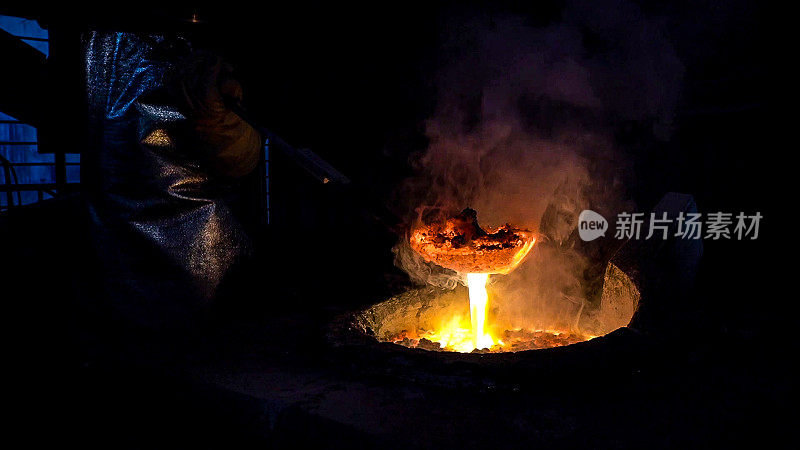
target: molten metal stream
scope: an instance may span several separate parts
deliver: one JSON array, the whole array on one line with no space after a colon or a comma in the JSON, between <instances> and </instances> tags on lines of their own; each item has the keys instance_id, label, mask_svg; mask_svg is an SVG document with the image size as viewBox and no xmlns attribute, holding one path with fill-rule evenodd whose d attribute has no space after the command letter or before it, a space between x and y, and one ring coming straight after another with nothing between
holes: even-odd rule
<instances>
[{"instance_id":1,"label":"molten metal stream","mask_svg":"<svg viewBox=\"0 0 800 450\"><path fill-rule=\"evenodd\" d=\"M469 273L467 276L467 285L469 293L472 339L474 347L480 349L493 347L494 341L489 334L485 332L486 310L488 299L488 294L486 288L489 274L485 273Z\"/></svg>"},{"instance_id":2,"label":"molten metal stream","mask_svg":"<svg viewBox=\"0 0 800 450\"><path fill-rule=\"evenodd\" d=\"M488 300L486 285L490 274L507 274L520 264L532 248L536 240L532 232L506 224L498 228L481 228L477 222L477 212L468 208L459 213L443 220L421 223L409 237L410 247L426 261L466 275L470 306L470 329L465 318L458 314L449 319L444 318L435 330L428 330L425 339L439 343L442 348L463 352L505 345L502 340L493 338L487 330L486 311Z\"/></svg>"}]
</instances>

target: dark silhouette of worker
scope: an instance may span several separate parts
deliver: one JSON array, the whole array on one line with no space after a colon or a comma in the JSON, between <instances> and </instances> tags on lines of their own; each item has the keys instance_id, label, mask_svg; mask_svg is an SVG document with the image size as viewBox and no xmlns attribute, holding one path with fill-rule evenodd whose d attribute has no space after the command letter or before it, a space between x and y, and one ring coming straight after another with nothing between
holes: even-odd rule
<instances>
[{"instance_id":1,"label":"dark silhouette of worker","mask_svg":"<svg viewBox=\"0 0 800 450\"><path fill-rule=\"evenodd\" d=\"M257 168L263 145L261 135L226 106L241 99L242 88L231 75L231 69L218 56L194 47L189 40L179 35L114 32L91 32L84 35L90 146L82 155L83 188L90 212L102 294L99 307L120 323L146 332L181 334L203 321L223 281L238 264L251 253L252 241L237 211L242 210L241 183Z\"/></svg>"}]
</instances>

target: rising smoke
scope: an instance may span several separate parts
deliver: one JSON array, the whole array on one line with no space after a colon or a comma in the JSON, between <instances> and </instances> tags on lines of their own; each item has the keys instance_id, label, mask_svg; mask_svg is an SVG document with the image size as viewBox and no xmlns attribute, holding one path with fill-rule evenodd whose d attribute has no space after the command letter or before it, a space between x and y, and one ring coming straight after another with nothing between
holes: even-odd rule
<instances>
[{"instance_id":1,"label":"rising smoke","mask_svg":"<svg viewBox=\"0 0 800 450\"><path fill-rule=\"evenodd\" d=\"M539 233L539 242L522 266L507 276L494 276L493 289L498 299L494 313L498 321L521 318L539 328L572 326L586 304L581 284L588 261L570 245L580 211L589 208L608 215L632 207L623 188L631 177L630 164L615 142L614 131L622 122L650 123L654 137L668 136L684 70L658 20L646 17L635 4L623 1L568 1L558 20L546 26L533 26L527 17L504 15L457 17L445 26L441 42L441 67L436 77L437 97L435 113L424 123L429 146L412 160L417 176L408 180L399 191L415 221L422 210L437 208L454 211L469 207L477 210L481 225L497 226L507 222ZM416 281L452 288L464 280L462 276L425 263L402 240L395 249L396 263Z\"/></svg>"}]
</instances>

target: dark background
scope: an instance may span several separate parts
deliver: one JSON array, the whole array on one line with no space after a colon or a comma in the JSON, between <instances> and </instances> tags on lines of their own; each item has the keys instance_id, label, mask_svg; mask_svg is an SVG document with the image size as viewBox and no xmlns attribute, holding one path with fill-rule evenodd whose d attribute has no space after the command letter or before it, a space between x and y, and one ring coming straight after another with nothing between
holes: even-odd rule
<instances>
[{"instance_id":1,"label":"dark background","mask_svg":"<svg viewBox=\"0 0 800 450\"><path fill-rule=\"evenodd\" d=\"M733 366L736 382L721 388L707 402L744 397L735 418L712 431L758 423L760 412L785 392L788 374L775 357L795 349L794 338L788 335L796 323L780 266L794 264L784 236L779 239L778 227L789 215L778 207L792 190L781 169L786 165L767 94L775 88L774 61L767 56L776 46L758 3L745 1L676 1L668 2L636 2L648 14L662 18L686 71L672 136L666 141L654 138L647 123L616 123L615 135L636 173L626 191L644 212L668 191L693 193L700 211L759 212L764 216L758 241L707 241L694 296L701 306L686 318L693 339L719 342L712 355L690 370L706 371ZM541 26L558 20L564 4L557 2L436 2L375 3L369 6L302 3L195 8L132 9L122 14L101 9L53 11L32 4L2 13L37 18L50 28L53 48L62 45L62 57L51 69L58 90L45 100L44 108L68 112L80 108L79 61L65 56L77 50L75 37L81 30L98 27L139 30L171 27L210 37L206 44L227 56L245 88L245 105L254 117L297 147L308 147L378 197L390 200L395 187L410 174L409 155L426 147L422 121L432 113L437 92L431 77L444 62L436 44L451 14L516 13ZM86 375L75 367L83 360L82 317L71 305L98 273L81 255L82 218L68 203L34 209L10 229L39 236L35 242L19 239L5 243L2 280L6 322L22 400L17 411L32 431L69 429L80 440L78 421L101 421L93 406L100 397L121 395L131 406L130 417L151 414L151 406L130 400L140 394L160 398L176 395L176 416L203 405L201 388L173 388L158 377L131 392L123 387L134 376L104 369ZM388 296L402 274L392 267L391 247L397 238L360 209L359 204L321 186L276 154L270 160L270 226L259 237L259 261L244 282L231 281L231 298L258 297L261 302L246 301L246 311L320 310L358 307ZM59 136L82 127L80 114L59 114L59 122L39 133ZM115 439L121 433L170 434L176 429L168 426L170 412L160 412L155 428L106 432ZM240 427L237 417L204 418L223 429ZM203 31L176 20L197 11ZM703 432L700 419L682 430L688 437ZM18 298L12 290L22 287L29 294ZM282 301L284 291L290 291L294 301ZM186 418L177 428L193 430ZM39 272L50 274L44 283Z\"/></svg>"}]
</instances>

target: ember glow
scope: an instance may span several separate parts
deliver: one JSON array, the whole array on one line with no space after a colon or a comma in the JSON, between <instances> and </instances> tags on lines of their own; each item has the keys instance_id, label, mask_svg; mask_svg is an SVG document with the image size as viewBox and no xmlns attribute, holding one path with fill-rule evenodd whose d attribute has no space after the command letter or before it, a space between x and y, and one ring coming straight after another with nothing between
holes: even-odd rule
<instances>
[{"instance_id":1,"label":"ember glow","mask_svg":"<svg viewBox=\"0 0 800 450\"><path fill-rule=\"evenodd\" d=\"M451 351L463 353L477 352L483 353L511 352L543 349L574 344L595 338L597 336L553 330L526 330L522 329L506 330L495 341L493 345L479 349L472 344L472 333L470 329L464 327L460 317L453 317L450 324L438 330L419 334L414 337L409 337L408 333L404 333L390 340L394 343L412 348L418 348L431 351Z\"/></svg>"},{"instance_id":2,"label":"ember glow","mask_svg":"<svg viewBox=\"0 0 800 450\"><path fill-rule=\"evenodd\" d=\"M445 219L422 224L413 231L410 240L411 247L427 261L464 274L480 273L491 274L506 274L519 265L534 245L535 239L531 231L513 227L508 224L495 228L481 228L477 223L477 213L469 208L456 215Z\"/></svg>"},{"instance_id":3,"label":"ember glow","mask_svg":"<svg viewBox=\"0 0 800 450\"><path fill-rule=\"evenodd\" d=\"M596 336L579 333L550 330L527 330L519 328L511 330L500 331L493 335L492 326L487 320L488 293L485 287L490 275L483 273L466 274L469 297L469 316L454 314L448 317L442 317L432 329L424 330L406 330L388 340L403 346L434 351L452 351L464 353L477 352L483 353L533 350L567 345L591 339Z\"/></svg>"}]
</instances>

